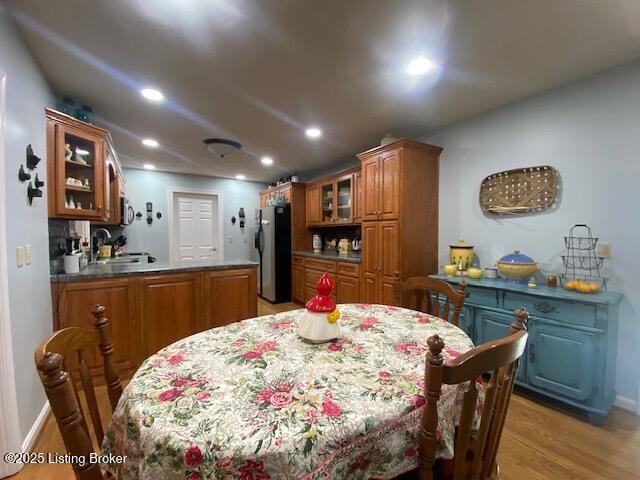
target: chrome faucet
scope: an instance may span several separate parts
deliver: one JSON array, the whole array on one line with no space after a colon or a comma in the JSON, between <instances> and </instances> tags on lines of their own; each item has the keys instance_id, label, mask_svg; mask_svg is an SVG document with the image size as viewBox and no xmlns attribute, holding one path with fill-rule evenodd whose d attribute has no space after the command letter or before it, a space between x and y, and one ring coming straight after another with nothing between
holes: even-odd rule
<instances>
[{"instance_id":1,"label":"chrome faucet","mask_svg":"<svg viewBox=\"0 0 640 480\"><path fill-rule=\"evenodd\" d=\"M103 243L99 239L99 234L103 234L105 241L111 239L111 235L109 231L104 228L98 228L92 233L91 238L92 247L91 250L91 262L97 262L97 255L99 248Z\"/></svg>"}]
</instances>

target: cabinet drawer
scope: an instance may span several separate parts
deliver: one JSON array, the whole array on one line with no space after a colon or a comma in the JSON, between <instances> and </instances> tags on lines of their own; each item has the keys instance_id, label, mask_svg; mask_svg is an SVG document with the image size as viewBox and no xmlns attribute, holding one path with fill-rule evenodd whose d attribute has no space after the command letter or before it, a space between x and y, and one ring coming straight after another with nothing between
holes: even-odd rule
<instances>
[{"instance_id":1,"label":"cabinet drawer","mask_svg":"<svg viewBox=\"0 0 640 480\"><path fill-rule=\"evenodd\" d=\"M566 323L591 327L595 326L596 320L596 306L577 302L534 297L515 293L504 292L504 308L511 311L522 307L526 308L529 313L536 316L560 321Z\"/></svg>"},{"instance_id":2,"label":"cabinet drawer","mask_svg":"<svg viewBox=\"0 0 640 480\"><path fill-rule=\"evenodd\" d=\"M309 258L305 258L305 266L312 269L321 270L325 272L335 273L336 269L336 262L328 260L322 260Z\"/></svg>"},{"instance_id":3,"label":"cabinet drawer","mask_svg":"<svg viewBox=\"0 0 640 480\"><path fill-rule=\"evenodd\" d=\"M355 277L359 277L359 265L355 263L339 262L337 264L337 275L343 275Z\"/></svg>"},{"instance_id":4,"label":"cabinet drawer","mask_svg":"<svg viewBox=\"0 0 640 480\"><path fill-rule=\"evenodd\" d=\"M296 255L292 256L292 264L296 265L296 264L300 265L304 265L304 258L300 256L294 256Z\"/></svg>"},{"instance_id":5,"label":"cabinet drawer","mask_svg":"<svg viewBox=\"0 0 640 480\"><path fill-rule=\"evenodd\" d=\"M497 290L473 287L467 287L466 292L466 303L494 307L498 307L498 294Z\"/></svg>"},{"instance_id":6,"label":"cabinet drawer","mask_svg":"<svg viewBox=\"0 0 640 480\"><path fill-rule=\"evenodd\" d=\"M305 284L309 287L315 289L320 278L327 271L321 270L316 270L305 268ZM329 273L330 276L335 280L336 280L335 274Z\"/></svg>"}]
</instances>

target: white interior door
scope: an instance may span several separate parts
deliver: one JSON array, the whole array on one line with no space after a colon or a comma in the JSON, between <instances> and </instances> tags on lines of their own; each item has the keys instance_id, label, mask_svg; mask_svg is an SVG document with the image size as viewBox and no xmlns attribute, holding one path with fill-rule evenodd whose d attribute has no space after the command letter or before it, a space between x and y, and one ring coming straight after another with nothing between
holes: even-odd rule
<instances>
[{"instance_id":1,"label":"white interior door","mask_svg":"<svg viewBox=\"0 0 640 480\"><path fill-rule=\"evenodd\" d=\"M213 195L205 195L176 193L175 197L174 210L174 223L175 257L178 261L197 260L219 260L218 229L218 223L219 217L217 196Z\"/></svg>"}]
</instances>

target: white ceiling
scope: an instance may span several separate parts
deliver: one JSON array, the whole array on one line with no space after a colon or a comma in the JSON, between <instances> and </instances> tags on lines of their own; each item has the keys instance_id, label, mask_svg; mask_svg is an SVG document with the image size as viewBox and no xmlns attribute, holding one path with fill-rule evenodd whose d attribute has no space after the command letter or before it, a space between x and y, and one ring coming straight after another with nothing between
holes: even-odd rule
<instances>
[{"instance_id":1,"label":"white ceiling","mask_svg":"<svg viewBox=\"0 0 640 480\"><path fill-rule=\"evenodd\" d=\"M9 0L20 30L56 93L92 106L102 124L110 128L123 164L137 168L150 161L160 170L230 177L242 172L250 179L263 181L348 160L356 153L377 144L385 132L413 136L474 114L640 57L640 0L431 0ZM229 137L243 143L244 151L219 161L200 142L206 137ZM436 73L416 80L405 73L408 62L419 54L429 57L442 67ZM137 92L144 86L156 86L168 99L161 105L150 104ZM317 142L306 139L304 129L311 124L319 125L325 133ZM139 143L144 136L158 139L162 148L152 151ZM266 153L274 158L274 166L265 168L258 159Z\"/></svg>"}]
</instances>

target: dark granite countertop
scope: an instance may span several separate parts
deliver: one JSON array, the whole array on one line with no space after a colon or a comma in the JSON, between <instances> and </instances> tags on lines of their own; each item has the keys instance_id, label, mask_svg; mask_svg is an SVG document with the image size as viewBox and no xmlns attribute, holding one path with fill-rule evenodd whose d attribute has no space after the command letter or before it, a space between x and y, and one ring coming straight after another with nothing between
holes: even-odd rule
<instances>
[{"instance_id":1,"label":"dark granite countertop","mask_svg":"<svg viewBox=\"0 0 640 480\"><path fill-rule=\"evenodd\" d=\"M198 261L168 262L161 262L134 264L92 264L81 270L79 273L69 274L64 273L51 275L51 282L55 282L78 281L150 274L175 273L211 270L221 270L239 268L251 268L259 266L257 262L245 260L229 260L213 261L202 260Z\"/></svg>"},{"instance_id":2,"label":"dark granite countertop","mask_svg":"<svg viewBox=\"0 0 640 480\"><path fill-rule=\"evenodd\" d=\"M311 250L309 251L293 251L291 255L295 255L328 260L349 262L354 263L361 263L361 252L358 252L350 250L347 255L339 255L338 250L322 250L321 252L317 253Z\"/></svg>"}]
</instances>

